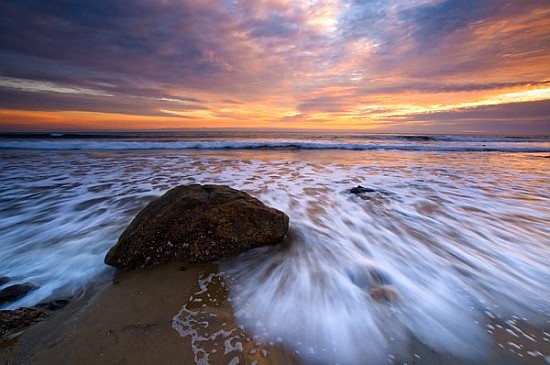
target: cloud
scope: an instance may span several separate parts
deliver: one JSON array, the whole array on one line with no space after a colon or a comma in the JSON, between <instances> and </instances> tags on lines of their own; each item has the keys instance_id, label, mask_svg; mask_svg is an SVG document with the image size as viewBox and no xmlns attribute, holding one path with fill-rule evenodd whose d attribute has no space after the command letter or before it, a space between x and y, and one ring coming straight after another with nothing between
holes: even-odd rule
<instances>
[{"instance_id":1,"label":"cloud","mask_svg":"<svg viewBox=\"0 0 550 365\"><path fill-rule=\"evenodd\" d=\"M383 93L387 94L409 92L440 93L458 93L478 91L490 91L506 89L525 88L539 88L550 87L550 81L536 81L504 82L482 83L435 83L423 81L417 81L411 80L407 82L397 82L391 85L374 85L368 88L357 88L357 94L361 95L378 94Z\"/></svg>"},{"instance_id":2,"label":"cloud","mask_svg":"<svg viewBox=\"0 0 550 365\"><path fill-rule=\"evenodd\" d=\"M293 120L298 127L302 123L340 124L343 128L356 126L357 118L378 118L392 114L406 116L407 112L437 105L444 109L461 109L460 105L473 105L496 95L540 89L548 86L550 7L545 1L401 0L320 0L313 2L237 0L233 1L141 0L126 2L69 0L61 2L20 0L0 2L0 77L5 81L0 89L0 108L39 111L62 110L156 116L172 111L171 118L192 117L208 126L222 120L239 124L243 122Z\"/></svg>"},{"instance_id":3,"label":"cloud","mask_svg":"<svg viewBox=\"0 0 550 365\"><path fill-rule=\"evenodd\" d=\"M394 130L398 128L403 130L421 132L430 131L434 133L461 133L476 132L496 134L514 134L550 135L550 99L532 102L503 104L441 112L424 113L406 116L387 117L388 125L387 130ZM522 130L517 129L519 124Z\"/></svg>"},{"instance_id":4,"label":"cloud","mask_svg":"<svg viewBox=\"0 0 550 365\"><path fill-rule=\"evenodd\" d=\"M415 40L426 47L432 47L437 46L442 42L450 35L457 31L467 28L479 21L490 17L499 12L503 2L496 0L486 0L482 2L474 0L445 0L432 3L424 4L422 6L404 10L399 13L398 17L403 21L413 22L416 26L413 30L412 34Z\"/></svg>"},{"instance_id":5,"label":"cloud","mask_svg":"<svg viewBox=\"0 0 550 365\"><path fill-rule=\"evenodd\" d=\"M4 89L0 87L0 108L6 109L17 110L54 111L81 111L109 113L123 113L127 114L157 116L166 115L161 111L163 108L176 107L180 110L204 110L208 108L198 103L189 102L173 99L164 99L127 96L121 97L105 96L101 96L86 94L64 93L32 93L31 101L29 98L29 93L21 90Z\"/></svg>"},{"instance_id":6,"label":"cloud","mask_svg":"<svg viewBox=\"0 0 550 365\"><path fill-rule=\"evenodd\" d=\"M325 113L344 112L349 108L349 104L346 104L342 99L334 97L320 97L316 98L308 99L301 103L297 105L297 109L300 113L319 112Z\"/></svg>"}]
</instances>

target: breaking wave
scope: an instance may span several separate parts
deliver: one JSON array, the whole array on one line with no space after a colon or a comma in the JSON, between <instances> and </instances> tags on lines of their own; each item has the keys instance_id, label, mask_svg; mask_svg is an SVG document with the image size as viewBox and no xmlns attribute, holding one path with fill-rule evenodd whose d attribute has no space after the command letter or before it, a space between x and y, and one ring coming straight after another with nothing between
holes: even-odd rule
<instances>
[{"instance_id":1,"label":"breaking wave","mask_svg":"<svg viewBox=\"0 0 550 365\"><path fill-rule=\"evenodd\" d=\"M85 140L66 140L0 140L0 149L7 150L49 150L60 151L64 150L75 151L119 151L158 150L246 150L265 149L288 150L344 150L359 151L380 150L444 152L518 152L527 153L531 152L546 153L550 152L550 143L534 143L530 142L520 143L516 141L510 143L504 142L497 142L482 144L483 141L463 141L469 143L418 143L418 139L411 143L382 143L375 141L369 143L293 141L170 141L155 141Z\"/></svg>"}]
</instances>

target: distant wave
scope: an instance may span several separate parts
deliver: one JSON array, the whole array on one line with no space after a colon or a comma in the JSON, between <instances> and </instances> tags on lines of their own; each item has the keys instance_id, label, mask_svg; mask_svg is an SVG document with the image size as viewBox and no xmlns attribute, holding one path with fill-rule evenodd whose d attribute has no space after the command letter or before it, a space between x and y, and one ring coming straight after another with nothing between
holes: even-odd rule
<instances>
[{"instance_id":1,"label":"distant wave","mask_svg":"<svg viewBox=\"0 0 550 365\"><path fill-rule=\"evenodd\" d=\"M454 151L483 152L550 152L550 146L531 146L527 143L520 145L501 144L487 145L462 145L398 143L339 143L304 141L194 141L190 142L158 141L75 141L61 140L57 141L49 140L35 140L21 141L9 140L0 142L0 150L54 150L59 151L63 150L104 151L145 150L239 150L267 149L290 150L353 150L357 151L386 150L450 152Z\"/></svg>"},{"instance_id":2,"label":"distant wave","mask_svg":"<svg viewBox=\"0 0 550 365\"><path fill-rule=\"evenodd\" d=\"M199 142L206 141L236 140L253 141L268 138L272 141L304 140L325 141L347 141L351 140L380 142L378 141L415 142L464 142L495 143L499 142L510 143L550 142L550 136L477 136L455 135L410 135L388 134L335 133L323 132L307 132L285 131L278 132L244 131L191 130L187 131L163 132L111 132L83 133L73 132L65 133L61 132L43 133L0 133L0 140L24 141L28 140L37 141L84 140L109 141L113 140L126 141L174 142L191 141Z\"/></svg>"},{"instance_id":3,"label":"distant wave","mask_svg":"<svg viewBox=\"0 0 550 365\"><path fill-rule=\"evenodd\" d=\"M480 136L467 136L445 135L354 135L353 138L380 140L401 140L419 142L427 142L431 141L438 142L472 142L487 143L504 142L508 143L519 142L523 143L528 142L550 142L550 137L543 136L539 137L523 136L494 137Z\"/></svg>"}]
</instances>

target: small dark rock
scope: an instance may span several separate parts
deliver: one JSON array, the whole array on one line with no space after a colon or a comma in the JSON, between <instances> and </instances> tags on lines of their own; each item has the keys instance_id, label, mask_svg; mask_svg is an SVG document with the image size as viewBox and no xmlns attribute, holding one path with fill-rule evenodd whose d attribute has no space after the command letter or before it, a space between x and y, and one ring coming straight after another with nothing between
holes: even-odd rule
<instances>
[{"instance_id":1,"label":"small dark rock","mask_svg":"<svg viewBox=\"0 0 550 365\"><path fill-rule=\"evenodd\" d=\"M182 271L186 271L187 269L187 267L183 265L181 266L180 266L179 270Z\"/></svg>"},{"instance_id":2,"label":"small dark rock","mask_svg":"<svg viewBox=\"0 0 550 365\"><path fill-rule=\"evenodd\" d=\"M26 327L34 323L42 320L48 317L49 313L42 309L21 307L23 308L12 310L0 310L0 337L4 336L10 332Z\"/></svg>"},{"instance_id":3,"label":"small dark rock","mask_svg":"<svg viewBox=\"0 0 550 365\"><path fill-rule=\"evenodd\" d=\"M351 189L350 190L349 192L353 194L372 193L376 192L376 190L371 188L364 187L360 185L358 185L358 186Z\"/></svg>"},{"instance_id":4,"label":"small dark rock","mask_svg":"<svg viewBox=\"0 0 550 365\"><path fill-rule=\"evenodd\" d=\"M0 305L12 302L24 296L29 292L37 288L35 285L28 283L18 284L12 285L0 290Z\"/></svg>"},{"instance_id":5,"label":"small dark rock","mask_svg":"<svg viewBox=\"0 0 550 365\"><path fill-rule=\"evenodd\" d=\"M5 284L11 280L11 278L7 276L0 276L0 285L4 285Z\"/></svg>"},{"instance_id":6,"label":"small dark rock","mask_svg":"<svg viewBox=\"0 0 550 365\"><path fill-rule=\"evenodd\" d=\"M376 301L381 302L393 302L397 301L398 297L397 293L395 289L389 286L382 285L380 286L376 286L372 288L369 292L371 298Z\"/></svg>"},{"instance_id":7,"label":"small dark rock","mask_svg":"<svg viewBox=\"0 0 550 365\"><path fill-rule=\"evenodd\" d=\"M381 198L385 199L386 198L396 198L395 194L390 192L383 189L376 189L362 186L358 185L359 186L349 189L349 193L353 194L359 197L364 200L368 200Z\"/></svg>"},{"instance_id":8,"label":"small dark rock","mask_svg":"<svg viewBox=\"0 0 550 365\"><path fill-rule=\"evenodd\" d=\"M377 268L373 267L369 268L368 272L373 283L380 285L386 285L391 283L391 280L389 276L386 272L382 270Z\"/></svg>"},{"instance_id":9,"label":"small dark rock","mask_svg":"<svg viewBox=\"0 0 550 365\"><path fill-rule=\"evenodd\" d=\"M348 269L347 273L352 283L364 290L368 290L373 287L388 287L393 282L388 273L387 273L381 269L375 267L364 265L359 265L361 266L352 267Z\"/></svg>"},{"instance_id":10,"label":"small dark rock","mask_svg":"<svg viewBox=\"0 0 550 365\"><path fill-rule=\"evenodd\" d=\"M59 300L55 300L48 302L44 302L39 304L35 306L37 308L44 309L48 311L55 311L63 308L71 302L67 299L57 299Z\"/></svg>"}]
</instances>

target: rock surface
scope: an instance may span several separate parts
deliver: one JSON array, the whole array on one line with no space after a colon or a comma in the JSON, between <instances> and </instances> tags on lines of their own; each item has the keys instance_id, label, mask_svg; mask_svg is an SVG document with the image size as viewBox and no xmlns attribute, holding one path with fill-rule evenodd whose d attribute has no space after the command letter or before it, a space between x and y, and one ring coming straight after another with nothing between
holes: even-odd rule
<instances>
[{"instance_id":1,"label":"rock surface","mask_svg":"<svg viewBox=\"0 0 550 365\"><path fill-rule=\"evenodd\" d=\"M356 186L358 187L351 188L349 192L353 194L355 194L372 193L376 192L376 190L371 188L361 186L361 185Z\"/></svg>"},{"instance_id":2,"label":"rock surface","mask_svg":"<svg viewBox=\"0 0 550 365\"><path fill-rule=\"evenodd\" d=\"M104 259L106 264L125 269L143 268L173 261L182 261L194 263L210 262L237 254L255 247L278 244L288 231L289 217L282 212L267 206L257 199L243 192L221 185L202 185L194 184L174 188L150 203L138 214L122 234L116 245L111 248Z\"/></svg>"},{"instance_id":3,"label":"rock surface","mask_svg":"<svg viewBox=\"0 0 550 365\"><path fill-rule=\"evenodd\" d=\"M36 308L29 308L23 307L18 309L12 310L0 310L0 337L1 337L11 332L28 326L34 323L42 320L48 317L49 313L44 310Z\"/></svg>"},{"instance_id":4,"label":"rock surface","mask_svg":"<svg viewBox=\"0 0 550 365\"><path fill-rule=\"evenodd\" d=\"M29 292L37 288L35 285L28 283L18 284L12 285L0 290L0 306L7 303L12 302L24 296Z\"/></svg>"},{"instance_id":5,"label":"rock surface","mask_svg":"<svg viewBox=\"0 0 550 365\"><path fill-rule=\"evenodd\" d=\"M359 195L357 196L362 196L365 194L377 194L385 196L393 196L394 194L388 191L381 189L377 189L366 187L364 187L360 185L350 189L349 192L352 194Z\"/></svg>"},{"instance_id":6,"label":"rock surface","mask_svg":"<svg viewBox=\"0 0 550 365\"><path fill-rule=\"evenodd\" d=\"M50 311L55 311L63 308L69 304L70 300L68 299L59 299L48 302L43 302L36 305L35 308Z\"/></svg>"},{"instance_id":7,"label":"rock surface","mask_svg":"<svg viewBox=\"0 0 550 365\"><path fill-rule=\"evenodd\" d=\"M376 286L372 288L369 292L370 295L373 300L380 302L396 302L398 298L397 291L393 288L389 286L384 285L382 286Z\"/></svg>"},{"instance_id":8,"label":"rock surface","mask_svg":"<svg viewBox=\"0 0 550 365\"><path fill-rule=\"evenodd\" d=\"M5 276L0 276L0 285L3 285L7 283L11 280L9 277Z\"/></svg>"},{"instance_id":9,"label":"rock surface","mask_svg":"<svg viewBox=\"0 0 550 365\"><path fill-rule=\"evenodd\" d=\"M41 321L50 317L53 311L56 311L63 308L70 303L69 299L58 299L47 302L43 302L32 307L21 307L17 309L3 310L0 311L0 340L5 336L9 338L13 333L20 334L21 330L37 322Z\"/></svg>"},{"instance_id":10,"label":"rock surface","mask_svg":"<svg viewBox=\"0 0 550 365\"><path fill-rule=\"evenodd\" d=\"M387 200L391 198L391 199L395 199L399 200L397 196L393 193L379 188L374 188L366 187L359 185L358 186L351 188L348 192L360 198L360 199L368 201L371 200L382 202Z\"/></svg>"}]
</instances>

